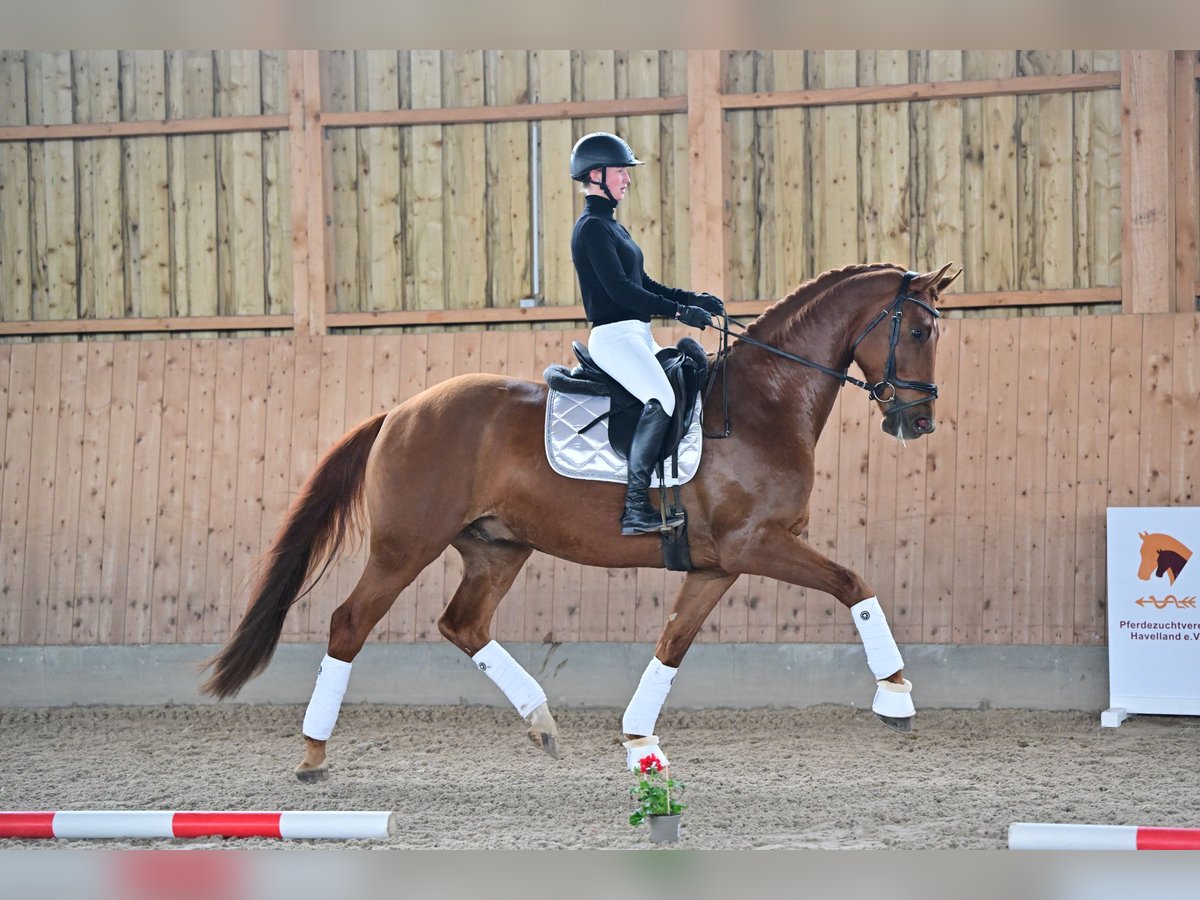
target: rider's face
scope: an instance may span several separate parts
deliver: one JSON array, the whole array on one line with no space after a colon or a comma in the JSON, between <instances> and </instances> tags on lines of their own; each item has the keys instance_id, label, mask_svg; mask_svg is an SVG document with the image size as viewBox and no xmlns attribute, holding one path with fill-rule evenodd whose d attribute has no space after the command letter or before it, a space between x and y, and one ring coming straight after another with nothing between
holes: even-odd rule
<instances>
[{"instance_id":1,"label":"rider's face","mask_svg":"<svg viewBox=\"0 0 1200 900\"><path fill-rule=\"evenodd\" d=\"M622 200L627 192L631 182L631 175L628 167L606 167L605 172L605 183L613 198L618 202ZM592 175L594 180L599 180L599 170L593 170ZM597 186L596 192L602 193Z\"/></svg>"}]
</instances>

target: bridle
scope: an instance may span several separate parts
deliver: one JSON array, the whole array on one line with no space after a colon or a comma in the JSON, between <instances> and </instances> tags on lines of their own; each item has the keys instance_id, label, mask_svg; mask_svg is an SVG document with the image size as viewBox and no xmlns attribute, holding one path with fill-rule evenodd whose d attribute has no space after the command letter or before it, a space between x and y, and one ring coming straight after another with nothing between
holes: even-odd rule
<instances>
[{"instance_id":1,"label":"bridle","mask_svg":"<svg viewBox=\"0 0 1200 900\"><path fill-rule=\"evenodd\" d=\"M927 302L908 294L909 285L918 274L909 270L904 275L896 296L866 327L850 346L851 357L859 345L882 321L891 316L888 354L883 380L875 383L869 383L851 376L846 369L835 369L781 349L743 334L735 335L738 340L764 350L780 357L820 371L846 384L851 384L866 390L871 400L882 403L894 403L899 389L911 390L926 395L910 402L889 406L884 413L884 419L909 408L938 398L938 389L936 383L912 381L900 378L896 370L896 351L898 347L904 304L909 301L924 309L934 318L940 318L940 312ZM705 390L704 401L708 399L718 369L723 367L728 355L728 336L734 333L727 327L734 324L744 331L747 327L726 315L724 327L715 323L711 326L721 333L721 344ZM732 433L729 412L729 380L727 376L723 381L724 428L722 433L710 434L705 432L703 436L713 438L727 437Z\"/></svg>"}]
</instances>

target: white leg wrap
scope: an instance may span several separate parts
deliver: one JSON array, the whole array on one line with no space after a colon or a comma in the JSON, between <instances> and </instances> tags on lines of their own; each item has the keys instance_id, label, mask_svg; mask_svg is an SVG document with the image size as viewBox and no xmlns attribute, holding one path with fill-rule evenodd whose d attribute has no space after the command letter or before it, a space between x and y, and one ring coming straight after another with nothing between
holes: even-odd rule
<instances>
[{"instance_id":1,"label":"white leg wrap","mask_svg":"<svg viewBox=\"0 0 1200 900\"><path fill-rule=\"evenodd\" d=\"M346 690L352 664L325 655L318 669L316 684L305 715L303 725L303 735L316 740L328 740L338 717L343 698Z\"/></svg>"},{"instance_id":2,"label":"white leg wrap","mask_svg":"<svg viewBox=\"0 0 1200 900\"><path fill-rule=\"evenodd\" d=\"M540 686L500 644L493 640L472 657L473 662L498 686L523 718L527 716L540 705L547 702L546 695Z\"/></svg>"},{"instance_id":3,"label":"white leg wrap","mask_svg":"<svg viewBox=\"0 0 1200 900\"><path fill-rule=\"evenodd\" d=\"M877 682L877 691L872 704L872 710L877 714L894 718L909 718L915 715L915 708L911 697L912 683L906 679L901 685L882 680Z\"/></svg>"},{"instance_id":4,"label":"white leg wrap","mask_svg":"<svg viewBox=\"0 0 1200 900\"><path fill-rule=\"evenodd\" d=\"M669 767L669 762L659 745L659 738L653 734L648 736L624 741L623 745L627 751L627 766L632 771L640 771L640 761L650 755L656 756L664 769Z\"/></svg>"},{"instance_id":5,"label":"white leg wrap","mask_svg":"<svg viewBox=\"0 0 1200 900\"><path fill-rule=\"evenodd\" d=\"M625 734L650 736L654 731L658 716L672 685L678 669L664 665L655 657L651 661L644 672L623 717L622 727Z\"/></svg>"},{"instance_id":6,"label":"white leg wrap","mask_svg":"<svg viewBox=\"0 0 1200 900\"><path fill-rule=\"evenodd\" d=\"M870 597L849 608L855 624L866 651L868 664L876 679L885 679L903 668L903 661L885 617L884 613L876 597Z\"/></svg>"}]
</instances>

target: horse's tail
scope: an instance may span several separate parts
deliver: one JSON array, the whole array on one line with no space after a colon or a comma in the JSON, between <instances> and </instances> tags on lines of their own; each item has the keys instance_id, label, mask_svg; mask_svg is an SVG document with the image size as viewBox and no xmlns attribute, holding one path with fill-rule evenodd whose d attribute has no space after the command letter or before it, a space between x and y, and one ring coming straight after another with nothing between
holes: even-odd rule
<instances>
[{"instance_id":1,"label":"horse's tail","mask_svg":"<svg viewBox=\"0 0 1200 900\"><path fill-rule=\"evenodd\" d=\"M245 615L231 639L205 667L214 669L201 690L220 699L235 695L250 679L265 670L277 646L289 608L309 591L338 557L349 533L362 534L363 489L367 459L387 414L380 413L345 435L319 462L290 507L278 534L259 562L258 574ZM303 594L301 590L318 565L321 570Z\"/></svg>"}]
</instances>

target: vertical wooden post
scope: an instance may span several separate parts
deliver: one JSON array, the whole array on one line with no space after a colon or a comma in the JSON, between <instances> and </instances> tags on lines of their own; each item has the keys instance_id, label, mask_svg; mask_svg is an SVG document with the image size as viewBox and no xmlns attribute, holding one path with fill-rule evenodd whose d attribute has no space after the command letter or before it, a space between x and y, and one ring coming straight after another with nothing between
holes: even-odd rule
<instances>
[{"instance_id":1,"label":"vertical wooden post","mask_svg":"<svg viewBox=\"0 0 1200 900\"><path fill-rule=\"evenodd\" d=\"M1173 114L1175 134L1173 181L1176 193L1175 268L1175 309L1181 312L1196 311L1195 301L1200 274L1197 270L1197 245L1200 224L1197 220L1197 178L1200 132L1197 121L1197 77L1199 73L1196 51L1176 51L1174 62L1175 93Z\"/></svg>"},{"instance_id":2,"label":"vertical wooden post","mask_svg":"<svg viewBox=\"0 0 1200 900\"><path fill-rule=\"evenodd\" d=\"M327 297L326 277L325 180L326 164L319 116L321 99L318 50L293 50L288 52L289 106L289 146L292 170L292 231L293 317L295 333L302 335L324 334Z\"/></svg>"},{"instance_id":3,"label":"vertical wooden post","mask_svg":"<svg viewBox=\"0 0 1200 900\"><path fill-rule=\"evenodd\" d=\"M691 290L709 291L725 297L728 242L725 205L726 157L724 143L723 112L719 102L722 85L722 53L717 50L689 51L688 56L688 113L690 209L689 214L691 237Z\"/></svg>"},{"instance_id":4,"label":"vertical wooden post","mask_svg":"<svg viewBox=\"0 0 1200 900\"><path fill-rule=\"evenodd\" d=\"M1176 277L1175 270L1176 245L1175 222L1176 187L1174 183L1175 147L1172 117L1175 107L1175 67L1172 51L1123 51L1121 68L1123 217L1122 258L1123 310L1127 313L1170 312L1175 310Z\"/></svg>"}]
</instances>

